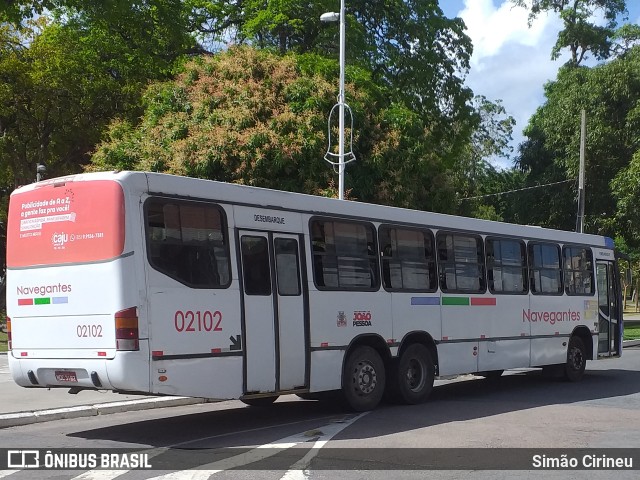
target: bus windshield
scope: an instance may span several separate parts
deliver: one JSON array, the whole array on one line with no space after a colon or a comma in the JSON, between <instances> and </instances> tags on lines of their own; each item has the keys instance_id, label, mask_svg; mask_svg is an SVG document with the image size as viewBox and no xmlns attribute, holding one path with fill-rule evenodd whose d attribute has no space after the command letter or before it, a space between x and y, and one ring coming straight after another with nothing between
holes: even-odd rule
<instances>
[{"instance_id":1,"label":"bus windshield","mask_svg":"<svg viewBox=\"0 0 640 480\"><path fill-rule=\"evenodd\" d=\"M67 180L57 182L38 184L34 188L16 192L11 197L9 209L7 240L7 267L12 268L32 266L91 262L108 260L122 254L124 247L124 195L121 186L114 181L104 180L88 182Z\"/></svg>"}]
</instances>

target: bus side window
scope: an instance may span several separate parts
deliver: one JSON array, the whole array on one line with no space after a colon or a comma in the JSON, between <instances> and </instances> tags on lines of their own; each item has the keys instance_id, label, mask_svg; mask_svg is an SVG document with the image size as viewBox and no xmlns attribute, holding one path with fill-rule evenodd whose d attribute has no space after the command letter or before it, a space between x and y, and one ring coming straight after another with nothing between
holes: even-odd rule
<instances>
[{"instance_id":1,"label":"bus side window","mask_svg":"<svg viewBox=\"0 0 640 480\"><path fill-rule=\"evenodd\" d=\"M379 229L379 242L381 246L380 256L382 261L383 285L387 290L425 292L435 291L437 286L435 269L434 242L432 233L427 230L412 228L405 228L383 225Z\"/></svg>"},{"instance_id":2,"label":"bus side window","mask_svg":"<svg viewBox=\"0 0 640 480\"><path fill-rule=\"evenodd\" d=\"M327 219L314 219L310 222L314 275L314 280L317 287L336 290L353 291L371 291L379 288L378 255L376 251L375 230L373 225L365 222L345 221L335 221Z\"/></svg>"},{"instance_id":3,"label":"bus side window","mask_svg":"<svg viewBox=\"0 0 640 480\"><path fill-rule=\"evenodd\" d=\"M526 248L524 242L520 240L501 238L488 238L486 241L486 262L488 285L490 293L500 293L523 294L528 292L528 284L526 260Z\"/></svg>"},{"instance_id":4,"label":"bus side window","mask_svg":"<svg viewBox=\"0 0 640 480\"><path fill-rule=\"evenodd\" d=\"M595 291L593 263L593 256L591 248L581 247L563 246L564 270L564 275L565 291L567 295L593 295Z\"/></svg>"},{"instance_id":5,"label":"bus side window","mask_svg":"<svg viewBox=\"0 0 640 480\"><path fill-rule=\"evenodd\" d=\"M193 288L227 288L230 283L230 263L224 210L216 205L200 202L158 198L150 198L145 205L148 261L153 268L175 280Z\"/></svg>"},{"instance_id":6,"label":"bus side window","mask_svg":"<svg viewBox=\"0 0 640 480\"><path fill-rule=\"evenodd\" d=\"M485 293L486 288L486 282L484 262L483 242L481 237L474 235L466 235L455 233L439 231L436 237L438 256L438 265L440 280L440 285L443 292Z\"/></svg>"},{"instance_id":7,"label":"bus side window","mask_svg":"<svg viewBox=\"0 0 640 480\"><path fill-rule=\"evenodd\" d=\"M562 264L560 260L560 247L554 243L529 242L528 247L528 258L530 274L530 283L532 294L560 295L563 293L562 274Z\"/></svg>"}]
</instances>

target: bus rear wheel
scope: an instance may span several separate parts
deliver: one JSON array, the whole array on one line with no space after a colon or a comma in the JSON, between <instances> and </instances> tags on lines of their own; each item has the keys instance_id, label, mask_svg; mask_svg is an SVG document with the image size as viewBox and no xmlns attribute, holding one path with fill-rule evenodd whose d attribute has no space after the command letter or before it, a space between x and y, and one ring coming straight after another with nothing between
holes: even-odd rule
<instances>
[{"instance_id":1,"label":"bus rear wheel","mask_svg":"<svg viewBox=\"0 0 640 480\"><path fill-rule=\"evenodd\" d=\"M396 398L402 402L408 404L417 404L425 402L429 396L432 390L435 377L435 368L430 354L428 350L424 345L418 344L412 344L402 354L399 361L394 380L396 384L395 393Z\"/></svg>"},{"instance_id":2,"label":"bus rear wheel","mask_svg":"<svg viewBox=\"0 0 640 480\"><path fill-rule=\"evenodd\" d=\"M381 401L385 388L385 366L380 356L376 350L368 346L359 346L349 354L345 363L343 374L343 392L347 403L350 408L356 411L366 411L374 409Z\"/></svg>"},{"instance_id":3,"label":"bus rear wheel","mask_svg":"<svg viewBox=\"0 0 640 480\"><path fill-rule=\"evenodd\" d=\"M240 400L247 405L254 407L265 407L270 405L274 403L278 396L274 396L263 397L249 398L241 398Z\"/></svg>"},{"instance_id":4,"label":"bus rear wheel","mask_svg":"<svg viewBox=\"0 0 640 480\"><path fill-rule=\"evenodd\" d=\"M567 360L565 365L564 374L565 379L571 382L576 382L581 380L584 374L587 358L586 349L582 340L578 336L574 336L570 339L567 351Z\"/></svg>"}]
</instances>

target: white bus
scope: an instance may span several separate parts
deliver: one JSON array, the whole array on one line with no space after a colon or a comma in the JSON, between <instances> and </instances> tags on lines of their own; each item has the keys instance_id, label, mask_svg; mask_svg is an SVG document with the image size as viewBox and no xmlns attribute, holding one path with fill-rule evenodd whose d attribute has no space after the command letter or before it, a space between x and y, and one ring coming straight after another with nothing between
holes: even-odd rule
<instances>
[{"instance_id":1,"label":"white bus","mask_svg":"<svg viewBox=\"0 0 640 480\"><path fill-rule=\"evenodd\" d=\"M140 171L74 175L31 184L14 191L10 201L7 242L7 303L10 338L9 364L14 381L25 387L92 389L241 400L251 405L266 405L285 393L312 399L321 392L341 390L352 409L374 409L383 396L412 404L426 401L435 378L469 373L496 377L506 369L540 367L557 370L573 382L582 378L587 360L620 356L623 325L618 270L611 238L388 207Z\"/></svg>"}]
</instances>

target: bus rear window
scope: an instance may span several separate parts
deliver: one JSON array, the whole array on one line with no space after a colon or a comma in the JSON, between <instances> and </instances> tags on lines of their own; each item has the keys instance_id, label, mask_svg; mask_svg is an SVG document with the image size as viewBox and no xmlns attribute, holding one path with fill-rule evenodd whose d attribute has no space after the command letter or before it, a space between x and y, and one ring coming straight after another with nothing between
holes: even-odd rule
<instances>
[{"instance_id":1,"label":"bus rear window","mask_svg":"<svg viewBox=\"0 0 640 480\"><path fill-rule=\"evenodd\" d=\"M121 186L116 182L105 180L71 182L70 181L40 185L31 190L13 194L10 199L7 236L7 266L11 268L44 265L91 262L109 260L122 254L124 247L124 196Z\"/></svg>"}]
</instances>

